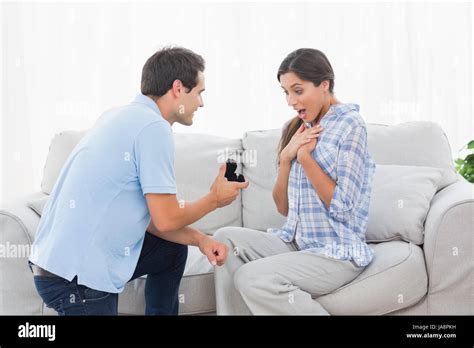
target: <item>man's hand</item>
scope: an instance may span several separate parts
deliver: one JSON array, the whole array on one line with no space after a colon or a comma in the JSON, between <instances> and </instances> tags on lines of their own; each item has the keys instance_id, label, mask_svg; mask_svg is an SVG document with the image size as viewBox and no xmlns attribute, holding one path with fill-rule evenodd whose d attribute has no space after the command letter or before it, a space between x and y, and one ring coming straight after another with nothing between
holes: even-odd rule
<instances>
[{"instance_id":1,"label":"man's hand","mask_svg":"<svg viewBox=\"0 0 474 348\"><path fill-rule=\"evenodd\" d=\"M221 266L223 265L227 257L228 251L228 247L224 244L217 241L207 236L203 236L198 245L200 250L208 259L210 263L214 266L216 265Z\"/></svg>"},{"instance_id":2,"label":"man's hand","mask_svg":"<svg viewBox=\"0 0 474 348\"><path fill-rule=\"evenodd\" d=\"M241 189L247 188L249 184L248 181L242 183L238 182L230 182L225 178L226 164L220 165L219 173L211 187L210 191L217 208L223 207L232 203L237 197Z\"/></svg>"}]
</instances>

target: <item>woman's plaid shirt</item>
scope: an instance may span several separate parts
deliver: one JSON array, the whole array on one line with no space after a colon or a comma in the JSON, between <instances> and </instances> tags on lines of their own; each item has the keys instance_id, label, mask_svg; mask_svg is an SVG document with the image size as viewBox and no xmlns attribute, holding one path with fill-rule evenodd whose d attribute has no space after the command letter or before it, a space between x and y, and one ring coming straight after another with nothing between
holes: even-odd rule
<instances>
[{"instance_id":1,"label":"woman's plaid shirt","mask_svg":"<svg viewBox=\"0 0 474 348\"><path fill-rule=\"evenodd\" d=\"M271 228L267 231L287 242L295 241L300 250L321 253L327 256L342 260L352 260L359 266L366 266L371 262L374 256L374 252L367 244L365 240L369 210L371 184L375 168L375 164L368 151L366 125L359 113L359 106L355 104L336 104L331 106L325 116L321 119L320 124L323 130L320 134L316 147L312 154L313 158L326 174L330 176L336 185L329 209L324 205L305 173L299 162L295 159L292 163L289 177L288 190L288 197L289 209L286 224L280 229Z\"/></svg>"}]
</instances>

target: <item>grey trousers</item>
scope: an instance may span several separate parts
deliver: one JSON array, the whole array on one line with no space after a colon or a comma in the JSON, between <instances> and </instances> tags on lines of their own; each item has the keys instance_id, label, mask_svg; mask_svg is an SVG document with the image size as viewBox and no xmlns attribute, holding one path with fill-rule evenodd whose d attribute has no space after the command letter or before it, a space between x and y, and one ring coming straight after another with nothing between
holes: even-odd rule
<instances>
[{"instance_id":1,"label":"grey trousers","mask_svg":"<svg viewBox=\"0 0 474 348\"><path fill-rule=\"evenodd\" d=\"M272 234L246 228L236 227L227 227L219 229L215 234L214 238L224 243L230 248L228 258L223 266L215 267L215 282L217 315L270 315L275 314L286 315L330 315L318 302L317 297L329 293L350 282L363 271L365 267L358 267L351 261L344 261L305 251L299 251L295 244L285 242Z\"/></svg>"}]
</instances>

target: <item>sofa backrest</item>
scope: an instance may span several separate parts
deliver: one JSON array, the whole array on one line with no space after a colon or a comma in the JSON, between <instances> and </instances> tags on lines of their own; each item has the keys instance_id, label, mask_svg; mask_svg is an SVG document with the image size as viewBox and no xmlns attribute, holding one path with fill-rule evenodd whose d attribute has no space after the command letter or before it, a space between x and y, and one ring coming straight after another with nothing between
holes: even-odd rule
<instances>
[{"instance_id":1,"label":"sofa backrest","mask_svg":"<svg viewBox=\"0 0 474 348\"><path fill-rule=\"evenodd\" d=\"M449 143L445 134L438 124L425 121L418 121L392 125L368 124L368 140L369 150L376 164L387 164L432 167L443 169L444 176L439 186L440 189L457 180ZM281 227L286 219L278 213L273 201L271 192L277 176L276 151L281 134L281 129L276 130L254 131L244 133L243 142L244 153L251 152L257 157L256 166L249 166L244 161L244 174L250 181L250 186L242 193L243 211L243 226L254 229L265 230L270 227Z\"/></svg>"},{"instance_id":2,"label":"sofa backrest","mask_svg":"<svg viewBox=\"0 0 474 348\"><path fill-rule=\"evenodd\" d=\"M227 157L237 157L242 150L241 139L232 139L208 135L174 133L176 154L175 159L175 171L178 189L177 198L189 202L201 197L208 192L218 172L220 164L224 162ZM86 133L86 131L65 131L56 135L52 140L45 165L41 189L45 194L50 194L65 162L73 149ZM231 205L214 211L192 225L205 233L212 234L219 228L223 226L242 226L242 203L240 195ZM237 171L241 173L241 166L239 162Z\"/></svg>"},{"instance_id":3,"label":"sofa backrest","mask_svg":"<svg viewBox=\"0 0 474 348\"><path fill-rule=\"evenodd\" d=\"M440 186L444 187L457 179L457 174L455 169L449 142L446 135L440 126L436 123L428 121L417 121L403 123L396 125L368 124L368 140L369 150L374 159L377 164L388 164L433 167L443 169L444 173L443 180Z\"/></svg>"},{"instance_id":4,"label":"sofa backrest","mask_svg":"<svg viewBox=\"0 0 474 348\"><path fill-rule=\"evenodd\" d=\"M270 227L281 227L286 220L276 210L271 193L277 175L276 154L281 129L245 132L243 139L231 139L207 135L175 133L176 157L175 161L179 200L192 201L207 193L218 172L219 162L223 162L229 156L237 160L239 166L237 172L244 174L250 185L234 203L227 207L215 211L192 225L211 235L220 227L232 225L264 230ZM384 164L410 165L441 168L445 171L442 187L456 180L456 173L453 165L449 143L440 126L431 122L417 121L390 126L375 124L368 124L368 137L369 149L376 163ZM45 165L41 189L46 195L50 193L65 161L74 147L84 135L86 131L64 131L53 138Z\"/></svg>"},{"instance_id":5,"label":"sofa backrest","mask_svg":"<svg viewBox=\"0 0 474 348\"><path fill-rule=\"evenodd\" d=\"M175 133L174 136L176 153L175 158L175 171L178 191L177 198L186 201L192 201L202 197L209 192L211 186L218 174L220 165L226 161L226 156L236 156L242 149L241 139L231 139L220 137L207 135ZM219 228L225 226L242 226L242 206L241 195L230 205L214 211L193 224L191 226L196 228L208 234L212 234ZM241 165L238 164L238 172L241 172Z\"/></svg>"}]
</instances>

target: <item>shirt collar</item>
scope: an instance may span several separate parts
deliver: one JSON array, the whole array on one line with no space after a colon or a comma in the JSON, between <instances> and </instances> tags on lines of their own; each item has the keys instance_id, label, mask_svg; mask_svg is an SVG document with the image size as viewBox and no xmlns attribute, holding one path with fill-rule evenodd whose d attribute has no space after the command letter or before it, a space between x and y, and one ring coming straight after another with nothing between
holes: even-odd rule
<instances>
[{"instance_id":1,"label":"shirt collar","mask_svg":"<svg viewBox=\"0 0 474 348\"><path fill-rule=\"evenodd\" d=\"M359 110L359 105L357 104L346 104L341 103L337 104L332 104L327 112L322 118L320 122L322 124L326 123L330 119L337 116L341 116L350 111L354 111L358 112Z\"/></svg>"},{"instance_id":2,"label":"shirt collar","mask_svg":"<svg viewBox=\"0 0 474 348\"><path fill-rule=\"evenodd\" d=\"M358 104L349 103L347 104L339 103L341 104L335 104L331 105L330 110L331 110L336 114L339 116L343 115L348 112L353 111L359 112L360 108Z\"/></svg>"},{"instance_id":3,"label":"shirt collar","mask_svg":"<svg viewBox=\"0 0 474 348\"><path fill-rule=\"evenodd\" d=\"M162 117L163 117L157 105L151 98L140 93L138 93L133 100L132 103L136 103L143 104L147 106L157 113Z\"/></svg>"}]
</instances>

